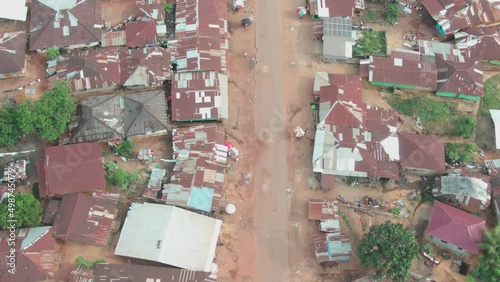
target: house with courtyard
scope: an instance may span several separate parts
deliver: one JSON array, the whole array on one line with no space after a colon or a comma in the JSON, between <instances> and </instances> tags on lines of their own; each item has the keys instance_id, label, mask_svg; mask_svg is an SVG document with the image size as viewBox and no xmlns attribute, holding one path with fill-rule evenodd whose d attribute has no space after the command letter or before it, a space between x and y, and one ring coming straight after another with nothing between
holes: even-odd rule
<instances>
[{"instance_id":1,"label":"house with courtyard","mask_svg":"<svg viewBox=\"0 0 500 282\"><path fill-rule=\"evenodd\" d=\"M88 50L72 53L59 59L52 63L54 66L48 69L48 73L57 73L50 78L50 84L54 84L57 81L69 81L70 87L73 92L81 92L89 90L99 91L102 90L112 90L119 86L129 88L133 88L153 86L161 86L165 80L170 79L171 74L170 65L170 57L165 49L160 47L155 47L135 49L128 49L125 47L113 47Z\"/></svg>"},{"instance_id":2,"label":"house with courtyard","mask_svg":"<svg viewBox=\"0 0 500 282\"><path fill-rule=\"evenodd\" d=\"M446 37L450 36L457 32L457 31L475 27L483 27L497 25L500 23L500 8L496 2L491 0L468 1L446 0L423 0L422 3L425 8L436 23L435 27L439 32L441 36Z\"/></svg>"},{"instance_id":3,"label":"house with courtyard","mask_svg":"<svg viewBox=\"0 0 500 282\"><path fill-rule=\"evenodd\" d=\"M216 121L229 118L228 76L214 71L206 71L204 72L189 72L175 73L172 78L170 95L171 109L171 117L172 121L186 122L201 121Z\"/></svg>"},{"instance_id":4,"label":"house with courtyard","mask_svg":"<svg viewBox=\"0 0 500 282\"><path fill-rule=\"evenodd\" d=\"M53 226L54 230L54 238L69 241L100 246L106 246L108 245L113 228L117 228L115 221L118 210L118 204L116 199L102 196L100 193L93 196L81 193L72 193L63 196L54 220Z\"/></svg>"},{"instance_id":5,"label":"house with courtyard","mask_svg":"<svg viewBox=\"0 0 500 282\"><path fill-rule=\"evenodd\" d=\"M5 282L42 282L55 280L55 274L59 269L61 258L61 253L58 249L53 234L52 227L48 226L38 227L16 229L14 235L16 239L16 245L10 245L8 238L12 236L8 230L0 232L0 254L3 258L0 262L0 268L4 271L0 271L0 281ZM12 269L9 264L9 255L11 255L14 248L16 274L13 274L6 270Z\"/></svg>"},{"instance_id":6,"label":"house with courtyard","mask_svg":"<svg viewBox=\"0 0 500 282\"><path fill-rule=\"evenodd\" d=\"M30 32L29 50L33 50L42 51L52 47L62 47L70 49L94 46L98 45L101 39L102 30L100 26L103 22L101 0L69 0L65 1L51 0L33 0L31 4L29 34Z\"/></svg>"},{"instance_id":7,"label":"house with courtyard","mask_svg":"<svg viewBox=\"0 0 500 282\"><path fill-rule=\"evenodd\" d=\"M79 107L79 117L75 124L71 124L68 138L64 142L74 143L104 141L116 138L121 139L148 136L166 135L169 123L167 112L167 105L164 90L157 90L124 95L103 95L86 98L81 101Z\"/></svg>"},{"instance_id":8,"label":"house with courtyard","mask_svg":"<svg viewBox=\"0 0 500 282\"><path fill-rule=\"evenodd\" d=\"M331 232L340 233L340 224L338 212L338 206L336 201L314 198L309 198L308 205L308 219L311 220L319 221L319 230L322 232Z\"/></svg>"},{"instance_id":9,"label":"house with courtyard","mask_svg":"<svg viewBox=\"0 0 500 282\"><path fill-rule=\"evenodd\" d=\"M314 172L338 176L345 176L379 178L395 179L399 178L399 155L397 131L398 115L394 110L375 107L367 104L363 101L361 90L362 85L360 77L352 75L329 74L324 72L317 72L314 83L314 94L319 100L319 122L317 126L312 160Z\"/></svg>"},{"instance_id":10,"label":"house with courtyard","mask_svg":"<svg viewBox=\"0 0 500 282\"><path fill-rule=\"evenodd\" d=\"M161 193L161 200L169 204L206 212L218 212L220 211L225 191L225 176L228 148L225 144L225 135L224 128L218 124L205 124L184 128L177 128L172 131L172 137L174 157L176 161L170 180L164 184Z\"/></svg>"},{"instance_id":11,"label":"house with courtyard","mask_svg":"<svg viewBox=\"0 0 500 282\"><path fill-rule=\"evenodd\" d=\"M73 193L103 190L106 185L104 174L104 162L101 145L97 143L81 143L77 144L67 145L62 146L46 147L44 157L36 163L39 185L39 192L41 198L54 195L63 195Z\"/></svg>"},{"instance_id":12,"label":"house with courtyard","mask_svg":"<svg viewBox=\"0 0 500 282\"><path fill-rule=\"evenodd\" d=\"M15 1L11 1L13 2L6 1L2 1L0 4L0 20L4 19L5 20L26 21L27 16L28 8L26 5L26 0L19 0Z\"/></svg>"},{"instance_id":13,"label":"house with courtyard","mask_svg":"<svg viewBox=\"0 0 500 282\"><path fill-rule=\"evenodd\" d=\"M458 205L470 210L484 210L489 207L491 199L491 186L489 177L478 173L466 173L462 174L454 173L450 173L447 175L440 176L436 178L436 183L432 190L434 197L444 201Z\"/></svg>"},{"instance_id":14,"label":"house with courtyard","mask_svg":"<svg viewBox=\"0 0 500 282\"><path fill-rule=\"evenodd\" d=\"M222 221L176 207L168 205L135 202L131 204L115 250L115 255L152 261L194 271L211 272Z\"/></svg>"},{"instance_id":15,"label":"house with courtyard","mask_svg":"<svg viewBox=\"0 0 500 282\"><path fill-rule=\"evenodd\" d=\"M445 145L444 140L434 135L428 135L412 133L413 132L398 131L399 147L399 165L405 170L422 175L434 175L438 173L446 171L445 156Z\"/></svg>"},{"instance_id":16,"label":"house with courtyard","mask_svg":"<svg viewBox=\"0 0 500 282\"><path fill-rule=\"evenodd\" d=\"M217 275L209 272L198 271L169 267L162 267L145 265L131 264L117 264L99 263L92 269L88 269L84 267L79 267L71 273L69 282L83 282L88 281L111 282L116 282L135 281L139 282L160 281L169 281L196 282L217 282Z\"/></svg>"},{"instance_id":17,"label":"house with courtyard","mask_svg":"<svg viewBox=\"0 0 500 282\"><path fill-rule=\"evenodd\" d=\"M479 250L477 244L482 241L483 232L485 229L485 220L445 204L438 201L434 201L428 227L425 234L425 239L441 248L444 248L462 257L479 254Z\"/></svg>"},{"instance_id":18,"label":"house with courtyard","mask_svg":"<svg viewBox=\"0 0 500 282\"><path fill-rule=\"evenodd\" d=\"M11 32L0 34L0 62L2 62L0 65L0 78L7 77L11 74L19 73L24 74L26 69L25 52L27 40L26 32L22 31L18 31L14 32Z\"/></svg>"}]
</instances>

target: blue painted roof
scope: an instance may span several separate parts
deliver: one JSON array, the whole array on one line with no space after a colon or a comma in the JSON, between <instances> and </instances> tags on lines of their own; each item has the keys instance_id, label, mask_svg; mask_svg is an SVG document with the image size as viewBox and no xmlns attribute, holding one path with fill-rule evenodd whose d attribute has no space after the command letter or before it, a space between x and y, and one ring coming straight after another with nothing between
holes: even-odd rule
<instances>
[{"instance_id":1,"label":"blue painted roof","mask_svg":"<svg viewBox=\"0 0 500 282\"><path fill-rule=\"evenodd\" d=\"M188 206L192 208L204 211L209 212L211 211L212 203L214 195L214 189L205 187L200 188L196 187L191 188L190 198L189 196Z\"/></svg>"},{"instance_id":2,"label":"blue painted roof","mask_svg":"<svg viewBox=\"0 0 500 282\"><path fill-rule=\"evenodd\" d=\"M28 233L24 239L23 240L21 245L21 249L24 249L28 247L32 244L34 243L40 238L48 232L51 227L49 226L45 226L41 227L35 227L29 228Z\"/></svg>"}]
</instances>

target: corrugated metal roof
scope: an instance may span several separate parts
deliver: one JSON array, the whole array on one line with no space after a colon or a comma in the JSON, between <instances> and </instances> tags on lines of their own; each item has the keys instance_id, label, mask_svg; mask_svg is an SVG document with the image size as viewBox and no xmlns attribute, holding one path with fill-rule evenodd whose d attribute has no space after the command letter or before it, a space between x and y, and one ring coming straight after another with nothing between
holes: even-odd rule
<instances>
[{"instance_id":1,"label":"corrugated metal roof","mask_svg":"<svg viewBox=\"0 0 500 282\"><path fill-rule=\"evenodd\" d=\"M144 47L150 44L154 44L158 42L157 35L156 22L152 21L148 21L144 22L135 22L129 23L125 25L126 37L126 43L128 47L133 48L140 47Z\"/></svg>"},{"instance_id":2,"label":"corrugated metal roof","mask_svg":"<svg viewBox=\"0 0 500 282\"><path fill-rule=\"evenodd\" d=\"M10 231L4 231L0 232L0 256L7 257L10 253L11 248L15 248L16 262L16 274L14 275L6 271L0 272L0 281L5 282L34 281L49 281L54 279L55 272L59 267L59 254L56 248L56 244L51 226L35 227L16 230L15 236L18 243L14 246L9 246L7 239L11 236ZM10 269L7 260L3 259L0 262L1 269Z\"/></svg>"},{"instance_id":3,"label":"corrugated metal roof","mask_svg":"<svg viewBox=\"0 0 500 282\"><path fill-rule=\"evenodd\" d=\"M63 47L87 44L96 44L100 43L102 30L95 25L102 24L102 19L101 0L71 1L67 1L61 2L53 0L32 0L30 15L30 50L46 49L52 47Z\"/></svg>"},{"instance_id":4,"label":"corrugated metal roof","mask_svg":"<svg viewBox=\"0 0 500 282\"><path fill-rule=\"evenodd\" d=\"M39 178L40 192L40 197L44 197L52 195L62 195L70 193L100 190L105 188L104 170L103 165L102 149L99 143L82 143L62 146L48 147L45 150L45 157L37 162L37 169Z\"/></svg>"},{"instance_id":5,"label":"corrugated metal roof","mask_svg":"<svg viewBox=\"0 0 500 282\"><path fill-rule=\"evenodd\" d=\"M338 210L337 201L315 198L309 198L308 207L308 220L322 220L327 219L338 218Z\"/></svg>"},{"instance_id":6,"label":"corrugated metal roof","mask_svg":"<svg viewBox=\"0 0 500 282\"><path fill-rule=\"evenodd\" d=\"M437 197L443 197L455 203L461 204L478 209L484 210L489 207L491 199L491 186L488 179L480 179L473 177L454 174L450 174L446 176L441 176L441 182L437 184L437 186L433 188L433 194Z\"/></svg>"},{"instance_id":7,"label":"corrugated metal roof","mask_svg":"<svg viewBox=\"0 0 500 282\"><path fill-rule=\"evenodd\" d=\"M85 99L80 102L81 110L81 115L77 126L71 134L70 142L74 143L107 140L115 137L122 138L138 136L155 135L162 133L166 134L169 122L167 115L167 105L164 90L143 92L126 95L109 95L93 96Z\"/></svg>"},{"instance_id":8,"label":"corrugated metal roof","mask_svg":"<svg viewBox=\"0 0 500 282\"><path fill-rule=\"evenodd\" d=\"M447 60L441 55L437 54L436 57L437 79L437 91L440 92L456 93L458 95L464 94L470 96L477 96L481 97L484 96L483 70L480 58L473 58L466 56L464 58L464 62Z\"/></svg>"},{"instance_id":9,"label":"corrugated metal roof","mask_svg":"<svg viewBox=\"0 0 500 282\"><path fill-rule=\"evenodd\" d=\"M16 32L12 32L0 34L0 61L2 62L0 65L0 74L6 74L18 72L24 70L25 62L25 51L27 39L26 32L22 31L18 31Z\"/></svg>"},{"instance_id":10,"label":"corrugated metal roof","mask_svg":"<svg viewBox=\"0 0 500 282\"><path fill-rule=\"evenodd\" d=\"M113 31L103 32L102 35L101 43L101 47L105 47L122 46L126 45L126 34L125 30L121 30L119 31Z\"/></svg>"},{"instance_id":11,"label":"corrugated metal roof","mask_svg":"<svg viewBox=\"0 0 500 282\"><path fill-rule=\"evenodd\" d=\"M135 281L140 282L144 281L148 282L156 281L158 282L162 281L197 282L217 282L217 275L207 272L197 271L168 267L160 267L143 265L125 264L96 264L94 274L94 282L124 282Z\"/></svg>"},{"instance_id":12,"label":"corrugated metal roof","mask_svg":"<svg viewBox=\"0 0 500 282\"><path fill-rule=\"evenodd\" d=\"M224 73L228 71L229 48L228 39L201 37L192 37L176 40L168 41L168 51L171 57L171 61L177 63L177 72L198 71L218 71Z\"/></svg>"},{"instance_id":13,"label":"corrugated metal roof","mask_svg":"<svg viewBox=\"0 0 500 282\"><path fill-rule=\"evenodd\" d=\"M340 233L321 233L319 234L313 234L313 238L316 257L317 263L330 262L345 262L349 260L352 255L352 246L349 238L347 235Z\"/></svg>"},{"instance_id":14,"label":"corrugated metal roof","mask_svg":"<svg viewBox=\"0 0 500 282\"><path fill-rule=\"evenodd\" d=\"M485 220L440 202L434 201L428 228L427 233L431 236L465 250L473 254L478 254L479 252L477 245L482 239L482 235L485 228Z\"/></svg>"},{"instance_id":15,"label":"corrugated metal roof","mask_svg":"<svg viewBox=\"0 0 500 282\"><path fill-rule=\"evenodd\" d=\"M168 205L145 203L133 203L128 212L115 251L115 255L123 256L158 262L194 271L202 271L207 272L211 270L222 221L180 208Z\"/></svg>"},{"instance_id":16,"label":"corrugated metal roof","mask_svg":"<svg viewBox=\"0 0 500 282\"><path fill-rule=\"evenodd\" d=\"M178 73L174 74L172 81L171 100L172 121L178 121L200 120L213 119L224 119L228 118L228 79L226 75L220 74L214 71L209 72L194 72Z\"/></svg>"},{"instance_id":17,"label":"corrugated metal roof","mask_svg":"<svg viewBox=\"0 0 500 282\"><path fill-rule=\"evenodd\" d=\"M93 89L111 88L116 85L133 86L146 86L161 85L165 80L169 79L171 74L170 65L170 57L165 49L160 47L154 47L138 49L128 49L124 47L113 47L111 48L106 48L83 51L71 54L58 61L56 68L57 74L49 79L52 84L56 81L64 81L68 80L73 91L81 91Z\"/></svg>"},{"instance_id":18,"label":"corrugated metal roof","mask_svg":"<svg viewBox=\"0 0 500 282\"><path fill-rule=\"evenodd\" d=\"M87 244L91 244L101 246L107 246L116 215L117 211L117 201L95 197L80 193L75 193L63 196L59 210L54 223L55 238Z\"/></svg>"},{"instance_id":19,"label":"corrugated metal roof","mask_svg":"<svg viewBox=\"0 0 500 282\"><path fill-rule=\"evenodd\" d=\"M51 199L45 211L43 222L44 225L53 225L55 218L59 209L60 203L61 205L61 200Z\"/></svg>"},{"instance_id":20,"label":"corrugated metal roof","mask_svg":"<svg viewBox=\"0 0 500 282\"><path fill-rule=\"evenodd\" d=\"M445 157L444 140L434 135L426 135L400 131L398 134L399 142L399 153L401 166L405 168L422 169L433 170L431 171L441 172L446 170L445 161Z\"/></svg>"},{"instance_id":21,"label":"corrugated metal roof","mask_svg":"<svg viewBox=\"0 0 500 282\"><path fill-rule=\"evenodd\" d=\"M201 195L207 195L207 202L212 197L210 206L212 211L219 211L221 208L221 202L225 192L224 182L225 174L225 164L227 160L227 153L228 149L225 145L225 135L223 127L217 124L207 124L198 126L174 129L172 134L174 151L174 156L177 160L170 183L164 184L164 187L162 199L168 204L172 204L197 209L209 207L206 203L198 204L190 200L192 196L193 188L202 189L196 192ZM214 192L201 193L208 189ZM185 152L184 156L181 152Z\"/></svg>"},{"instance_id":22,"label":"corrugated metal roof","mask_svg":"<svg viewBox=\"0 0 500 282\"><path fill-rule=\"evenodd\" d=\"M162 4L165 2L161 0L137 0L136 3L136 15L139 17L144 17L149 18L154 20L158 23L160 23L164 22L165 18L165 13L163 9Z\"/></svg>"},{"instance_id":23,"label":"corrugated metal roof","mask_svg":"<svg viewBox=\"0 0 500 282\"><path fill-rule=\"evenodd\" d=\"M320 17L324 18L333 17L353 17L355 9L356 1L360 7L364 6L364 1L346 0L337 1L333 0L318 0L320 1L315 1L317 9L316 14ZM363 2L363 5L360 3Z\"/></svg>"},{"instance_id":24,"label":"corrugated metal roof","mask_svg":"<svg viewBox=\"0 0 500 282\"><path fill-rule=\"evenodd\" d=\"M202 1L204 0L176 0L176 33L175 37L179 39L196 36L204 37L227 38L228 33L227 20L227 8L226 1L222 0Z\"/></svg>"}]
</instances>

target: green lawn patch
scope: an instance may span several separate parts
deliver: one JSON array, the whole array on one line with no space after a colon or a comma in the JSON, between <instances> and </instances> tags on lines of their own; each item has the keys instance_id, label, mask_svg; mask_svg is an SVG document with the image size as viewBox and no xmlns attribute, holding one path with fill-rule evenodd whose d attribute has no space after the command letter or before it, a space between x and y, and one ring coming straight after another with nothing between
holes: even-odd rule
<instances>
[{"instance_id":1,"label":"green lawn patch","mask_svg":"<svg viewBox=\"0 0 500 282\"><path fill-rule=\"evenodd\" d=\"M489 116L489 109L500 109L500 74L492 77L485 82L484 87L485 95L481 102L480 114L485 116Z\"/></svg>"},{"instance_id":2,"label":"green lawn patch","mask_svg":"<svg viewBox=\"0 0 500 282\"><path fill-rule=\"evenodd\" d=\"M397 95L393 95L388 101L392 107L402 115L411 116L415 118L420 117L425 131L439 135L447 135L460 136L466 139L470 138L475 127L476 122L474 117L466 116L458 110L454 104L444 101L435 100L425 96L416 96L408 99L404 99Z\"/></svg>"},{"instance_id":3,"label":"green lawn patch","mask_svg":"<svg viewBox=\"0 0 500 282\"><path fill-rule=\"evenodd\" d=\"M387 47L386 32L382 31L375 31L371 30L362 32L362 37L359 39L357 41L353 48L353 55L359 57L363 57L372 55L383 56L387 56Z\"/></svg>"}]
</instances>

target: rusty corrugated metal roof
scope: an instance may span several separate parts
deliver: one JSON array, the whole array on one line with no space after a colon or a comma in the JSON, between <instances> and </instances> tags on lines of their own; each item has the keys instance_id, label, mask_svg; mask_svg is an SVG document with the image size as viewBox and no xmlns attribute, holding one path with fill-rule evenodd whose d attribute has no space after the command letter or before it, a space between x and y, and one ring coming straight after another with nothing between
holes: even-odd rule
<instances>
[{"instance_id":1,"label":"rusty corrugated metal roof","mask_svg":"<svg viewBox=\"0 0 500 282\"><path fill-rule=\"evenodd\" d=\"M226 1L222 0L213 0L209 1L199 0L176 0L176 30L175 38L179 39L196 36L220 38L227 38L228 29L227 24L227 8Z\"/></svg>"},{"instance_id":2,"label":"rusty corrugated metal roof","mask_svg":"<svg viewBox=\"0 0 500 282\"><path fill-rule=\"evenodd\" d=\"M54 223L55 238L93 245L104 246L108 244L109 239L117 212L117 202L111 199L106 199L95 197L80 193L76 193L63 196L61 204Z\"/></svg>"},{"instance_id":3,"label":"rusty corrugated metal roof","mask_svg":"<svg viewBox=\"0 0 500 282\"><path fill-rule=\"evenodd\" d=\"M0 255L5 258L10 254L10 249L14 247L16 258L15 264L17 270L15 276L6 271L0 271L0 281L5 282L34 281L50 281L54 279L55 272L59 269L60 254L57 252L56 243L53 234L52 227L45 226L43 227L37 227L17 229L15 233L16 242L15 246L9 246L7 239L11 236L10 231L4 231L0 232ZM0 262L0 268L6 270L10 269L7 260L3 259Z\"/></svg>"},{"instance_id":4,"label":"rusty corrugated metal roof","mask_svg":"<svg viewBox=\"0 0 500 282\"><path fill-rule=\"evenodd\" d=\"M337 201L324 199L314 198L309 198L308 205L308 220L324 220L329 219L338 218L338 210Z\"/></svg>"},{"instance_id":5,"label":"rusty corrugated metal roof","mask_svg":"<svg viewBox=\"0 0 500 282\"><path fill-rule=\"evenodd\" d=\"M172 120L177 121L200 120L215 119L219 120L228 118L228 84L227 76L214 71L208 72L191 72L177 73L173 75L171 94L171 104Z\"/></svg>"},{"instance_id":6,"label":"rusty corrugated metal roof","mask_svg":"<svg viewBox=\"0 0 500 282\"><path fill-rule=\"evenodd\" d=\"M446 171L445 158L444 140L434 135L426 135L400 131L398 134L399 144L400 165L405 168L420 169L425 169L438 172Z\"/></svg>"},{"instance_id":7,"label":"rusty corrugated metal roof","mask_svg":"<svg viewBox=\"0 0 500 282\"><path fill-rule=\"evenodd\" d=\"M62 146L48 147L45 150L45 157L37 162L37 168L39 179L40 198L52 195L61 195L78 192L101 190L105 188L104 170L103 165L102 149L99 143L82 143Z\"/></svg>"},{"instance_id":8,"label":"rusty corrugated metal roof","mask_svg":"<svg viewBox=\"0 0 500 282\"><path fill-rule=\"evenodd\" d=\"M129 23L125 25L126 37L126 45L131 48L141 47L145 47L149 44L153 44L157 43L157 34L156 23L153 21L147 21L145 22L135 22Z\"/></svg>"},{"instance_id":9,"label":"rusty corrugated metal roof","mask_svg":"<svg viewBox=\"0 0 500 282\"><path fill-rule=\"evenodd\" d=\"M330 262L344 262L350 259L352 255L352 246L349 238L346 234L340 233L322 233L318 234L313 234L313 239L317 263Z\"/></svg>"},{"instance_id":10,"label":"rusty corrugated metal roof","mask_svg":"<svg viewBox=\"0 0 500 282\"><path fill-rule=\"evenodd\" d=\"M18 31L16 32L11 32L0 34L0 62L2 62L0 65L0 74L5 74L18 72L24 70L25 62L25 51L27 39L26 32L22 31Z\"/></svg>"},{"instance_id":11,"label":"rusty corrugated metal roof","mask_svg":"<svg viewBox=\"0 0 500 282\"><path fill-rule=\"evenodd\" d=\"M437 54L436 57L437 79L437 91L440 92L456 93L457 95L464 94L470 96L477 96L481 97L484 96L483 67L479 58L472 58L464 55L465 62L445 60L442 55Z\"/></svg>"},{"instance_id":12,"label":"rusty corrugated metal roof","mask_svg":"<svg viewBox=\"0 0 500 282\"><path fill-rule=\"evenodd\" d=\"M113 31L103 32L101 42L101 47L107 47L122 46L126 45L126 34L125 30L122 30L118 31Z\"/></svg>"},{"instance_id":13,"label":"rusty corrugated metal roof","mask_svg":"<svg viewBox=\"0 0 500 282\"><path fill-rule=\"evenodd\" d=\"M94 282L124 282L135 281L139 282L148 281L168 281L191 282L217 282L217 275L208 272L196 271L178 268L168 267L161 267L144 265L124 264L96 264L94 274Z\"/></svg>"},{"instance_id":14,"label":"rusty corrugated metal roof","mask_svg":"<svg viewBox=\"0 0 500 282\"><path fill-rule=\"evenodd\" d=\"M224 181L225 177L225 166L227 159L227 153L228 149L225 145L225 133L223 127L218 124L207 124L205 125L174 129L172 135L174 151L174 156L177 160L170 183L164 184L164 187L162 199L168 204L172 204L190 208L197 208L189 203L194 188L206 192L212 211L219 211L221 208L221 201L224 195L225 191Z\"/></svg>"},{"instance_id":15,"label":"rusty corrugated metal roof","mask_svg":"<svg viewBox=\"0 0 500 282\"><path fill-rule=\"evenodd\" d=\"M71 54L58 61L56 66L57 74L51 78L50 82L60 81L64 81L68 80L73 91L82 91L92 89L110 88L116 85L133 86L144 86L161 85L165 80L169 79L171 74L170 67L170 57L165 49L160 47L155 47L136 49L128 49L124 47L113 47L83 51Z\"/></svg>"},{"instance_id":16,"label":"rusty corrugated metal roof","mask_svg":"<svg viewBox=\"0 0 500 282\"><path fill-rule=\"evenodd\" d=\"M410 55L411 59L402 59L399 52L396 57L381 57L373 56L370 58L371 62L369 66L369 82L377 82L388 83L398 85L398 84L412 86L429 89L437 89L437 73L436 66L431 63L422 62L419 58L418 62Z\"/></svg>"},{"instance_id":17,"label":"rusty corrugated metal roof","mask_svg":"<svg viewBox=\"0 0 500 282\"><path fill-rule=\"evenodd\" d=\"M136 3L136 16L140 17L144 17L152 19L159 23L162 23L165 19L165 13L163 9L162 4L165 2L161 0L137 0Z\"/></svg>"},{"instance_id":18,"label":"rusty corrugated metal roof","mask_svg":"<svg viewBox=\"0 0 500 282\"><path fill-rule=\"evenodd\" d=\"M177 63L177 72L196 71L218 71L224 73L228 72L229 47L227 39L202 37L201 37L193 37L189 38L184 38L177 40L168 41L168 51L171 56L171 61Z\"/></svg>"},{"instance_id":19,"label":"rusty corrugated metal roof","mask_svg":"<svg viewBox=\"0 0 500 282\"><path fill-rule=\"evenodd\" d=\"M30 50L46 49L52 47L69 47L77 45L100 43L102 30L95 26L102 24L102 17L101 0L83 0L74 1L72 5L54 0L33 0L30 10L31 19L30 22Z\"/></svg>"}]
</instances>

